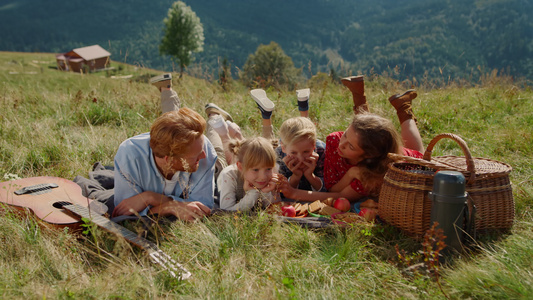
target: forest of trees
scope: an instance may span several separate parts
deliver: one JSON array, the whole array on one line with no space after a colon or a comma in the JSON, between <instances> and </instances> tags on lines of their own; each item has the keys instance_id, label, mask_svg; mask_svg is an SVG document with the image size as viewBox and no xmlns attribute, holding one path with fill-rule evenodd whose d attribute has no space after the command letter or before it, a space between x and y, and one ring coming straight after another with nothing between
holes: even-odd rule
<instances>
[{"instance_id":1,"label":"forest of trees","mask_svg":"<svg viewBox=\"0 0 533 300\"><path fill-rule=\"evenodd\" d=\"M185 1L199 17L204 27L205 43L203 52L195 55L196 62L216 75L222 60L227 59L234 74L243 67L249 55L254 53L259 45L267 45L272 41L276 42L305 74L334 71L340 75L378 73L395 74L399 79L429 77L474 78L481 73L496 69L513 76L533 79L533 0L412 0L408 1L386 0L375 1L367 0L308 0L304 5L298 1L228 1L205 0L201 1ZM0 5L0 51L50 52L61 53L76 47L99 44L112 53L113 60L164 70L177 70L168 57L160 57L158 48L163 34L163 20L173 0L65 1L52 0L46 1L22 0Z\"/></svg>"}]
</instances>

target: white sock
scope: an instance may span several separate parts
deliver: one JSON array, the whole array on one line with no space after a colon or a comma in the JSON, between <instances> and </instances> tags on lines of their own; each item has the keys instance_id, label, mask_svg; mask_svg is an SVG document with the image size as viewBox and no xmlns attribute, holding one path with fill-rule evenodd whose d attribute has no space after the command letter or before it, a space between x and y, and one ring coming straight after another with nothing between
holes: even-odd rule
<instances>
[{"instance_id":1,"label":"white sock","mask_svg":"<svg viewBox=\"0 0 533 300\"><path fill-rule=\"evenodd\" d=\"M226 122L228 129L229 132L229 136L233 139L241 139L243 138L240 127L235 123L228 120Z\"/></svg>"}]
</instances>

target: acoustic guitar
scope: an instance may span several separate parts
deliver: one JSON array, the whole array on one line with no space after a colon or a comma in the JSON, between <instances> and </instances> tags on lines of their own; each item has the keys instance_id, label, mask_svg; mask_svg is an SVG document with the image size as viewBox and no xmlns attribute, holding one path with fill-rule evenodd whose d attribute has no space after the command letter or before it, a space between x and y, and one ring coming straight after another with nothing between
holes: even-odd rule
<instances>
[{"instance_id":1,"label":"acoustic guitar","mask_svg":"<svg viewBox=\"0 0 533 300\"><path fill-rule=\"evenodd\" d=\"M76 227L80 222L79 218L66 213L60 208L54 207L54 203L58 201L67 201L71 203L75 203L85 207L94 207L91 200L82 195L81 187L77 184L71 181L61 178L43 176L45 177L35 177L3 182L0 183L0 201L19 210L24 211L30 210L36 216L47 223L60 226Z\"/></svg>"},{"instance_id":2,"label":"acoustic guitar","mask_svg":"<svg viewBox=\"0 0 533 300\"><path fill-rule=\"evenodd\" d=\"M23 211L30 210L35 216L49 224L72 227L81 223L80 217L88 219L102 228L125 239L146 251L153 262L160 265L174 277L184 280L191 276L190 272L157 247L155 243L141 237L124 227L102 216L103 212L100 206L94 204L99 203L83 196L80 185L62 178L45 176L28 178L0 183L0 202Z\"/></svg>"}]
</instances>

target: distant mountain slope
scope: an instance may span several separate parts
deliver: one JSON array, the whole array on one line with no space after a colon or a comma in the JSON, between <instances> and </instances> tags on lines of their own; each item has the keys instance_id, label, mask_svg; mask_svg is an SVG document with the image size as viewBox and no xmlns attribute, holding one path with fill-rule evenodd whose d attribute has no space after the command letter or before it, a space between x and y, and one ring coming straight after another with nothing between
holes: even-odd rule
<instances>
[{"instance_id":1,"label":"distant mountain slope","mask_svg":"<svg viewBox=\"0 0 533 300\"><path fill-rule=\"evenodd\" d=\"M197 55L197 61L210 68L216 75L217 60L226 57L234 67L242 67L248 56L255 51L258 45L276 41L294 61L297 67L302 67L307 72L328 71L331 67L341 74L389 71L400 79L408 77L467 77L477 75L479 66L486 70L503 68L508 74L533 78L533 1L521 0L412 0L408 1L386 0L352 0L264 1L204 0L186 2L197 14L204 25L206 41L204 52ZM46 1L22 0L0 4L0 51L19 51L64 52L71 48L98 43L112 53L112 59L159 69L171 70L171 59L159 56L158 48L163 26L162 20L173 1L164 0L68 1L50 0Z\"/></svg>"}]
</instances>

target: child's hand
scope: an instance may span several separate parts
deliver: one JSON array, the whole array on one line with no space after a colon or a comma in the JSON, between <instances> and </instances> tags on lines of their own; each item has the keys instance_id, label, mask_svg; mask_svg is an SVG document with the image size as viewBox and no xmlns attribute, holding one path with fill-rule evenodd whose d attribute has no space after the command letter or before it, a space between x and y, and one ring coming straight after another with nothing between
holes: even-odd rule
<instances>
[{"instance_id":1,"label":"child's hand","mask_svg":"<svg viewBox=\"0 0 533 300\"><path fill-rule=\"evenodd\" d=\"M287 198L295 199L295 194L297 190L296 188L292 187L289 183L287 179L283 179L285 180L281 180L279 186L280 192Z\"/></svg>"},{"instance_id":2,"label":"child's hand","mask_svg":"<svg viewBox=\"0 0 533 300\"><path fill-rule=\"evenodd\" d=\"M316 167L319 155L317 153L313 152L312 155L303 162L304 165L302 169L303 170L303 174L306 178L310 178L313 177L313 173Z\"/></svg>"},{"instance_id":3,"label":"child's hand","mask_svg":"<svg viewBox=\"0 0 533 300\"><path fill-rule=\"evenodd\" d=\"M247 180L245 179L244 181L243 190L246 192L250 190L251 190L255 189L254 185Z\"/></svg>"},{"instance_id":4,"label":"child's hand","mask_svg":"<svg viewBox=\"0 0 533 300\"><path fill-rule=\"evenodd\" d=\"M293 174L293 176L300 177L303 175L303 169L302 171L303 164L297 157L290 155L288 155L283 158L283 161L287 167Z\"/></svg>"},{"instance_id":5,"label":"child's hand","mask_svg":"<svg viewBox=\"0 0 533 300\"><path fill-rule=\"evenodd\" d=\"M269 182L265 187L260 190L265 193L276 191L279 185L282 176L284 178L282 175L278 174L273 174L273 175Z\"/></svg>"}]
</instances>

